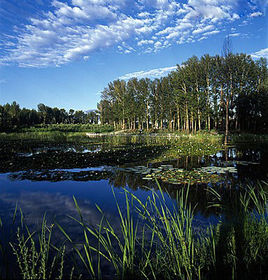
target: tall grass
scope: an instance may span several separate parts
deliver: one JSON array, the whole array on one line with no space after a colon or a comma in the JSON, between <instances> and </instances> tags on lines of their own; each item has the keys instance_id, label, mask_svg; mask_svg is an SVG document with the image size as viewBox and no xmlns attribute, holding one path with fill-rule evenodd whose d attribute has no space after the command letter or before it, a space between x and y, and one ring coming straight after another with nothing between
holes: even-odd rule
<instances>
[{"instance_id":1,"label":"tall grass","mask_svg":"<svg viewBox=\"0 0 268 280\"><path fill-rule=\"evenodd\" d=\"M94 124L41 124L43 125L38 125L28 128L21 129L21 132L50 132L54 131L63 132L92 132L96 133L107 132L111 132L114 130L113 126L105 124L106 125Z\"/></svg>"},{"instance_id":2,"label":"tall grass","mask_svg":"<svg viewBox=\"0 0 268 280\"><path fill-rule=\"evenodd\" d=\"M177 199L173 205L169 204L160 187L158 192L152 190L145 201L141 201L138 197L124 190L125 204L120 206L114 193L118 216L119 226L111 223L99 206L96 206L102 217L98 225L94 226L88 224L75 198L74 202L79 218L69 217L81 226L82 240L75 242L73 237L60 224L56 224L67 241L66 246L72 246L76 258L81 264L74 263L75 270L87 279L203 279L266 279L266 267L268 259L268 228L267 197L266 186L258 186L249 186L238 195L236 213L232 216L228 215L228 209L224 209L223 197L214 190L211 190L215 198L212 207L222 207L223 213L222 218L217 225L211 225L201 230L195 227L194 214L195 206L190 204L188 199L189 187L178 192ZM48 227L44 218L38 240L34 239L35 233L30 233L28 229L25 234L18 230L17 237L17 244L11 244L14 253L23 279L62 278L66 279L73 276L73 268L70 275L64 274L64 246L59 249L52 245L52 228ZM112 268L107 275L107 265Z\"/></svg>"},{"instance_id":3,"label":"tall grass","mask_svg":"<svg viewBox=\"0 0 268 280\"><path fill-rule=\"evenodd\" d=\"M55 132L33 131L31 132L22 132L16 133L18 132L6 133L0 133L0 140L33 140L52 141L65 141L67 140L67 136L66 133L60 132Z\"/></svg>"},{"instance_id":4,"label":"tall grass","mask_svg":"<svg viewBox=\"0 0 268 280\"><path fill-rule=\"evenodd\" d=\"M85 137L85 133L88 132L99 133L106 132L110 132L114 131L113 126L108 125L86 124L51 124L47 125L39 125L27 128L22 128L8 133L4 132L0 133L0 140L18 140L16 139L25 140L29 139L34 140L44 140L63 141L67 141L78 138Z\"/></svg>"},{"instance_id":5,"label":"tall grass","mask_svg":"<svg viewBox=\"0 0 268 280\"><path fill-rule=\"evenodd\" d=\"M76 249L80 259L90 273L90 278L101 278L102 262L107 260L113 268L115 278L122 279L210 279L221 278L223 274L225 279L238 279L242 276L251 275L260 280L265 274L264 270L267 259L267 244L268 238L267 215L267 194L261 187L257 196L253 188L249 188L245 193L240 195L239 202L241 204L240 215L231 221L224 219L216 226L211 226L201 231L196 231L194 225L194 207L188 203L188 195L189 189L179 192L177 202L173 207L168 206L160 187L160 194L153 191L144 203L134 195L125 191L125 211L121 209L115 198L120 224L120 230L111 224L99 207L98 208L102 214L102 218L97 228L93 228L86 224L76 200L74 201L81 220L72 218L81 225L84 233L83 252ZM89 243L92 238L96 239L98 245L94 247ZM60 228L69 241L71 239L64 229ZM140 216L134 219L134 211ZM94 253L96 256L94 264Z\"/></svg>"},{"instance_id":6,"label":"tall grass","mask_svg":"<svg viewBox=\"0 0 268 280\"><path fill-rule=\"evenodd\" d=\"M254 142L261 143L267 143L268 141L268 135L266 134L254 134L246 133L243 133L239 134L232 134L231 137L231 142L234 143L256 143Z\"/></svg>"},{"instance_id":7,"label":"tall grass","mask_svg":"<svg viewBox=\"0 0 268 280\"><path fill-rule=\"evenodd\" d=\"M24 279L64 279L64 268L65 246L62 246L58 248L52 244L52 239L53 225L48 226L45 214L43 218L40 232L30 232L28 228L24 223L24 218L21 211L21 225L17 229L17 242L10 242L9 244L16 259L20 275L15 278ZM72 268L68 278L72 280L74 267Z\"/></svg>"}]
</instances>

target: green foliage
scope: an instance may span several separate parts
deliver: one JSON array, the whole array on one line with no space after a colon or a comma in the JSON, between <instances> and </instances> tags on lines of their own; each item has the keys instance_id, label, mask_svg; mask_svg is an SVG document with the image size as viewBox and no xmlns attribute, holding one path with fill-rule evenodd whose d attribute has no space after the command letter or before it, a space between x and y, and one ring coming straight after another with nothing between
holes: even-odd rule
<instances>
[{"instance_id":1,"label":"green foliage","mask_svg":"<svg viewBox=\"0 0 268 280\"><path fill-rule=\"evenodd\" d=\"M51 124L47 125L41 125L33 127L21 129L20 131L23 132L89 132L98 133L107 132L111 132L114 130L112 126L108 125L88 124Z\"/></svg>"},{"instance_id":2,"label":"green foliage","mask_svg":"<svg viewBox=\"0 0 268 280\"><path fill-rule=\"evenodd\" d=\"M256 62L247 54L233 54L228 51L225 57L204 55L199 59L194 55L166 77L154 80L144 79L138 80L134 78L127 82L118 80L109 83L102 93L102 99L98 105L101 123L110 123L117 129L150 129L176 131L196 132L205 129L209 131L213 129L224 131L228 138L229 130L252 131L267 131L267 116L268 93L267 88L268 74L266 62L263 58Z\"/></svg>"},{"instance_id":3,"label":"green foliage","mask_svg":"<svg viewBox=\"0 0 268 280\"><path fill-rule=\"evenodd\" d=\"M37 241L35 237L35 232L30 233L26 226L26 235L22 232L23 228L18 227L17 234L17 244L10 243L10 245L16 258L22 279L63 279L64 257L65 251L65 247L58 249L51 244L52 232L53 225L51 226L47 226L45 215L42 222L41 231L38 236ZM51 252L53 250L55 251L53 257Z\"/></svg>"},{"instance_id":4,"label":"green foliage","mask_svg":"<svg viewBox=\"0 0 268 280\"><path fill-rule=\"evenodd\" d=\"M85 124L54 124L49 125L41 125L28 128L19 129L15 132L5 133L7 132L0 133L0 139L7 140L14 140L18 139L23 140L29 139L59 141L67 141L76 140L80 138L85 138L86 132L99 133L105 133L113 131L113 127L109 125Z\"/></svg>"},{"instance_id":5,"label":"green foliage","mask_svg":"<svg viewBox=\"0 0 268 280\"><path fill-rule=\"evenodd\" d=\"M214 203L211 207L221 207L225 214L217 225L196 229L194 221L194 215L195 207L190 204L188 199L189 187L180 190L175 204L169 206L161 188L158 183L159 192L151 191L146 200L142 202L139 198L125 190L125 205L120 206L114 193L119 220L119 226L111 223L102 210L97 206L101 216L100 222L94 227L88 225L75 198L74 202L79 218L69 217L80 225L85 240L74 241L67 231L57 224L60 231L66 239L65 245L59 248L53 245L53 225L48 226L44 215L40 232L30 232L24 222L24 218L21 211L21 225L17 232L17 242L10 243L10 248L16 257L18 270L22 279L73 279L74 267L80 271L79 263L87 269L77 276L81 279L102 279L108 276L104 270L108 263L115 269L109 275L109 279L233 279L265 279L265 269L268 261L267 256L268 245L267 194L265 190L267 183L263 183L255 186L245 186L235 200L235 204L231 203L226 207L225 198L213 189L209 189L214 198ZM70 244L77 258L69 258L67 264L65 254L65 247L69 248ZM66 267L72 267L70 273L66 273ZM17 207L12 219L16 219ZM16 271L16 267L13 263L13 270ZM232 213L231 217L227 213Z\"/></svg>"},{"instance_id":6,"label":"green foliage","mask_svg":"<svg viewBox=\"0 0 268 280\"><path fill-rule=\"evenodd\" d=\"M17 131L23 128L27 128L38 125L43 124L43 125L48 124L91 124L91 125L99 123L99 117L97 111L91 110L93 111L86 112L80 111L82 110L75 111L71 109L68 113L64 109L52 108L43 104L38 104L38 111L24 108L21 109L19 105L15 101L11 104L8 103L2 106L0 104L0 131L8 132ZM61 126L57 128L67 129L68 131L68 127ZM76 129L80 126L73 127L73 128L70 125L69 129Z\"/></svg>"},{"instance_id":7,"label":"green foliage","mask_svg":"<svg viewBox=\"0 0 268 280\"><path fill-rule=\"evenodd\" d=\"M179 192L176 204L171 207L167 205L165 198L159 185L159 193L152 191L144 203L134 195L125 190L125 206L120 207L115 197L120 224L120 230L111 224L101 209L97 206L102 218L97 228L93 228L84 221L81 211L75 199L75 203L80 219L71 218L81 225L85 238L83 242L84 254L77 247L65 230L59 227L66 237L73 245L81 261L86 267L92 279L101 278L102 261L108 260L113 267L118 279L222 279L241 279L247 277L253 277L260 280L264 275L264 271L267 261L268 232L267 217L267 194L262 187L258 187L258 194L251 186L241 194L238 201L240 208L240 214L230 221L224 219L216 226L211 226L203 230L196 231L193 224L194 214L194 209L187 200L189 188L183 189ZM94 247L89 244L90 236L97 240L98 247ZM213 190L216 199L221 203L221 196ZM93 254L97 254L97 264L94 265ZM135 213L139 214L139 218L134 218Z\"/></svg>"},{"instance_id":8,"label":"green foliage","mask_svg":"<svg viewBox=\"0 0 268 280\"><path fill-rule=\"evenodd\" d=\"M268 135L266 134L254 134L244 133L242 134L233 134L231 138L231 143L266 143L268 142Z\"/></svg>"},{"instance_id":9,"label":"green foliage","mask_svg":"<svg viewBox=\"0 0 268 280\"><path fill-rule=\"evenodd\" d=\"M238 200L238 204L235 208L227 209L225 210L227 216L224 222L222 222L215 232L216 248L216 258L217 256L216 270L225 274L230 279L263 279L266 271L262 271L266 266L268 259L267 253L268 249L268 229L267 192L260 184L255 186L250 185L246 186L245 192L240 194ZM225 207L221 197L218 195L220 207ZM267 183L263 183L267 186Z\"/></svg>"}]
</instances>

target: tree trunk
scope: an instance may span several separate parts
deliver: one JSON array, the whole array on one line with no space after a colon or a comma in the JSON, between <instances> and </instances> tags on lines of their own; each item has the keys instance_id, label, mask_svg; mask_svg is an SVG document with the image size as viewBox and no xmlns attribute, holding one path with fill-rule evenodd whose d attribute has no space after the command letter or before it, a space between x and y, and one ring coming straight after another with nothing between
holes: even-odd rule
<instances>
[{"instance_id":1,"label":"tree trunk","mask_svg":"<svg viewBox=\"0 0 268 280\"><path fill-rule=\"evenodd\" d=\"M208 126L207 127L210 132L210 112L209 114L210 106L210 101L209 97L210 91L210 83L208 75L206 78L207 88L207 108L208 112L207 110L208 116L208 124L207 122Z\"/></svg>"},{"instance_id":2,"label":"tree trunk","mask_svg":"<svg viewBox=\"0 0 268 280\"><path fill-rule=\"evenodd\" d=\"M147 132L149 129L149 105L147 100L146 114L146 120Z\"/></svg>"},{"instance_id":3,"label":"tree trunk","mask_svg":"<svg viewBox=\"0 0 268 280\"><path fill-rule=\"evenodd\" d=\"M177 110L177 128L179 132L180 129L180 110L178 105Z\"/></svg>"},{"instance_id":4,"label":"tree trunk","mask_svg":"<svg viewBox=\"0 0 268 280\"><path fill-rule=\"evenodd\" d=\"M193 111L191 114L191 129L193 133L194 130L194 122Z\"/></svg>"},{"instance_id":5,"label":"tree trunk","mask_svg":"<svg viewBox=\"0 0 268 280\"><path fill-rule=\"evenodd\" d=\"M201 113L199 107L198 110L198 129L201 130Z\"/></svg>"},{"instance_id":6,"label":"tree trunk","mask_svg":"<svg viewBox=\"0 0 268 280\"><path fill-rule=\"evenodd\" d=\"M224 107L223 98L223 86L221 83L221 92L220 96L221 94L220 101L220 107L222 108L222 112ZM221 126L222 130L223 128L224 123L223 120L223 111L222 114L219 115L222 115Z\"/></svg>"},{"instance_id":7,"label":"tree trunk","mask_svg":"<svg viewBox=\"0 0 268 280\"><path fill-rule=\"evenodd\" d=\"M189 120L188 109L188 105L186 101L186 111L185 109L186 113L186 127L185 128L187 133L189 133Z\"/></svg>"},{"instance_id":8,"label":"tree trunk","mask_svg":"<svg viewBox=\"0 0 268 280\"><path fill-rule=\"evenodd\" d=\"M226 102L226 106L225 110L226 108L225 120L226 118L225 123L225 139L224 144L227 145L228 143L229 126L229 98L227 98Z\"/></svg>"}]
</instances>

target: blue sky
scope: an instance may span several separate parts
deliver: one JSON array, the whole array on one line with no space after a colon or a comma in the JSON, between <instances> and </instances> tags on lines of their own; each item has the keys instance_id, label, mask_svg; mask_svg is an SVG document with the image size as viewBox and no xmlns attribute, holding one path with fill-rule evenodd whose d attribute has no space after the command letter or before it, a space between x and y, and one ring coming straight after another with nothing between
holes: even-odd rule
<instances>
[{"instance_id":1,"label":"blue sky","mask_svg":"<svg viewBox=\"0 0 268 280\"><path fill-rule=\"evenodd\" d=\"M224 38L229 35L232 41L233 51L251 54L255 58L268 57L268 44L267 29L268 25L267 8L267 0L176 0L22 0L0 0L0 105L16 100L22 107L35 108L39 102L52 107L80 109L85 110L96 108L96 104L100 99L100 93L109 82L119 78L123 79L148 77L153 78L165 75L179 64L193 55L220 54Z\"/></svg>"}]
</instances>

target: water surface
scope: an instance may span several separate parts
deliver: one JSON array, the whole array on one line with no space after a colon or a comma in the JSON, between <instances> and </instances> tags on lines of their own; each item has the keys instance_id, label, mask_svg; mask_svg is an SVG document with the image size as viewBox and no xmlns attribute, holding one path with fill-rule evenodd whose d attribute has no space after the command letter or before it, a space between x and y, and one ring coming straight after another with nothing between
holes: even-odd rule
<instances>
[{"instance_id":1,"label":"water surface","mask_svg":"<svg viewBox=\"0 0 268 280\"><path fill-rule=\"evenodd\" d=\"M195 227L205 227L209 224L217 222L219 216L223 214L218 209L208 208L212 198L207 188L215 188L226 197L225 203L231 203L239 189L239 185L267 178L267 151L265 147L248 144L239 145L219 150L213 154L181 156L174 153L174 146L170 138L142 137L138 136L108 139L100 138L77 143L63 143L32 141L19 141L1 142L0 169L0 214L4 224L11 227L12 215L16 205L23 210L27 224L31 228L36 228L41 222L45 212L50 223L58 222L74 236L79 236L80 228L66 215L78 216L73 201L73 196L76 198L84 216L90 225L97 225L101 216L95 205L99 205L113 224L119 224L114 194L120 206L124 210L125 204L124 189L134 194L144 202L152 189L158 191L157 183L153 180L144 180L145 175L129 170L138 166L142 166L148 169L156 169L162 166L170 166L167 168L181 169L190 171L199 168L212 166L217 167L233 167L236 172L228 172L221 174L222 180L215 184L197 184L190 187L189 199L192 205L196 205L195 214ZM177 192L182 188L186 188L186 184L172 184L159 181L168 203L172 204L175 200ZM173 148L171 155L167 160L166 151Z\"/></svg>"}]
</instances>

